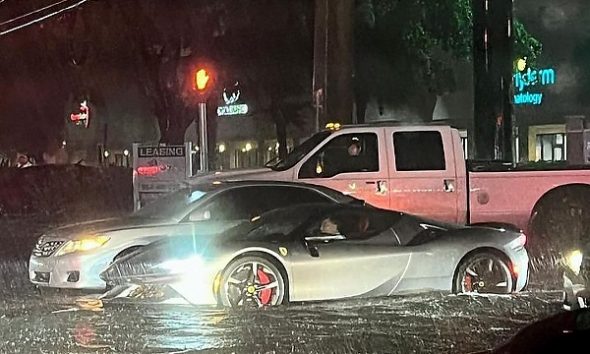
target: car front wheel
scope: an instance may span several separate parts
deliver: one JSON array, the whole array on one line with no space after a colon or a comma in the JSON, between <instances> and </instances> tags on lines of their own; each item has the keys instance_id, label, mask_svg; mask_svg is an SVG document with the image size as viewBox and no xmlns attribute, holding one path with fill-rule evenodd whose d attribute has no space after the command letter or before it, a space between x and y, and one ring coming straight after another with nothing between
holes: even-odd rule
<instances>
[{"instance_id":1,"label":"car front wheel","mask_svg":"<svg viewBox=\"0 0 590 354\"><path fill-rule=\"evenodd\" d=\"M219 294L219 300L222 305L228 307L263 307L280 305L286 300L286 287L285 279L277 266L270 260L264 257L254 256L246 256L235 260L230 263L223 272L221 278Z\"/></svg>"}]
</instances>

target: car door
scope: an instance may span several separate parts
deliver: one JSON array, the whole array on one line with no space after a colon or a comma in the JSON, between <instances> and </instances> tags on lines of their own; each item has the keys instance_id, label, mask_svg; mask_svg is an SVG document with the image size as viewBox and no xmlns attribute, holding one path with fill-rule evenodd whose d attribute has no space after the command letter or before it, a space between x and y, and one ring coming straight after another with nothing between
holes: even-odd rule
<instances>
[{"instance_id":1,"label":"car door","mask_svg":"<svg viewBox=\"0 0 590 354\"><path fill-rule=\"evenodd\" d=\"M223 191L206 203L198 207L188 216L188 220L191 224L191 231L192 235L214 234L224 231L244 221L248 221L266 212L277 208L300 204L317 203L333 203L332 199L312 189L295 186L267 185L257 185L255 186L241 186Z\"/></svg>"},{"instance_id":2,"label":"car door","mask_svg":"<svg viewBox=\"0 0 590 354\"><path fill-rule=\"evenodd\" d=\"M291 298L295 301L327 300L361 296L380 296L389 295L396 287L407 268L410 254L403 248L389 226L399 219L399 213L360 207L348 207L329 214L318 216L301 236L299 244L291 250L292 278ZM362 236L354 231L363 219L368 219L369 227ZM341 229L336 232L325 224L328 219L337 220L336 222Z\"/></svg>"},{"instance_id":3,"label":"car door","mask_svg":"<svg viewBox=\"0 0 590 354\"><path fill-rule=\"evenodd\" d=\"M441 129L441 127L422 127L418 129L412 128L397 128L390 130L387 134L389 148L390 170L389 176L390 202L391 209L402 211L447 222L458 222L459 214L458 204L460 194L458 188L462 188L456 181L457 177L453 161L453 151L444 148L444 141L452 139L450 129Z\"/></svg>"},{"instance_id":4,"label":"car door","mask_svg":"<svg viewBox=\"0 0 590 354\"><path fill-rule=\"evenodd\" d=\"M385 151L384 129L378 128L369 132L365 130L356 132L353 130L336 134L308 159L301 164L295 177L299 182L323 185L363 200L374 206L388 209L390 203L387 184L388 163Z\"/></svg>"}]
</instances>

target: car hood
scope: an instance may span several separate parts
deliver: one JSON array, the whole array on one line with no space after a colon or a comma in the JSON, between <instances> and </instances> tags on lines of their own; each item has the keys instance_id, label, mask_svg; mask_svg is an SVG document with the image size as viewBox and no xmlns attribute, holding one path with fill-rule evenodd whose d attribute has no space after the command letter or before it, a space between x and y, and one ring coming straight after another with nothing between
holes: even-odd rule
<instances>
[{"instance_id":1,"label":"car hood","mask_svg":"<svg viewBox=\"0 0 590 354\"><path fill-rule=\"evenodd\" d=\"M235 180L285 180L291 178L291 174L286 171L274 171L268 168L257 168L255 169L239 169L223 172L215 172L199 173L185 181L189 184L194 184L206 182L212 182L218 180L232 181Z\"/></svg>"},{"instance_id":2,"label":"car hood","mask_svg":"<svg viewBox=\"0 0 590 354\"><path fill-rule=\"evenodd\" d=\"M62 238L73 239L85 234L97 234L110 232L119 230L169 225L175 223L173 220L163 219L149 219L141 218L128 217L124 218L113 218L90 221L66 225L52 230L48 234Z\"/></svg>"}]
</instances>

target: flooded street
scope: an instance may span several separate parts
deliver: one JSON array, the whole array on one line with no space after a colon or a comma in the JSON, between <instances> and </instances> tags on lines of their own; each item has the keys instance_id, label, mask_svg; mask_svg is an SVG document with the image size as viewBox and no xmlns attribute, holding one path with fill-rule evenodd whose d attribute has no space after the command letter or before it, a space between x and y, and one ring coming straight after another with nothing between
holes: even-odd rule
<instances>
[{"instance_id":1,"label":"flooded street","mask_svg":"<svg viewBox=\"0 0 590 354\"><path fill-rule=\"evenodd\" d=\"M523 294L515 297L486 297L454 296L437 294L369 300L314 304L299 304L273 309L232 312L209 308L167 305L106 305L104 309L90 309L77 305L74 297L55 295L42 297L24 282L12 281L12 288L4 288L0 311L1 353L245 353L467 353L495 346L531 321L559 311L560 294L553 292ZM23 268L12 265L2 269L14 268L14 274L24 277Z\"/></svg>"},{"instance_id":2,"label":"flooded street","mask_svg":"<svg viewBox=\"0 0 590 354\"><path fill-rule=\"evenodd\" d=\"M28 282L26 274L28 253L35 240L32 236L43 223L4 222L0 269L0 353L218 353L419 353L468 353L494 347L531 321L560 311L561 293L531 291L517 296L495 297L479 297L432 294L416 296L313 304L296 304L286 307L238 312L207 308L167 305L134 305L108 304L103 308L89 308L76 303L76 297L59 294L40 296Z\"/></svg>"}]
</instances>

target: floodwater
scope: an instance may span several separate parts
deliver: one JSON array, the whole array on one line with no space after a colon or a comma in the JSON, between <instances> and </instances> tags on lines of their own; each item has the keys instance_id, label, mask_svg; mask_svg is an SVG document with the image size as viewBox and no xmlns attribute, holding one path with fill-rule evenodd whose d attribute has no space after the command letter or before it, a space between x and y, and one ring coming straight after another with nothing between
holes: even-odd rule
<instances>
[{"instance_id":1,"label":"floodwater","mask_svg":"<svg viewBox=\"0 0 590 354\"><path fill-rule=\"evenodd\" d=\"M458 296L438 294L310 304L300 304L264 310L232 311L203 307L140 304L136 305L108 304L101 308L78 302L76 297L59 294L41 296L28 284L26 259L42 223L0 220L0 336L0 353L72 353L217 353L221 354L240 353L248 354L261 353L468 353L495 347L530 322L560 311L561 293L546 291L534 291L514 296Z\"/></svg>"}]
</instances>

